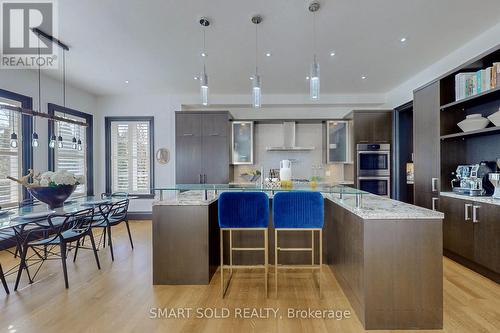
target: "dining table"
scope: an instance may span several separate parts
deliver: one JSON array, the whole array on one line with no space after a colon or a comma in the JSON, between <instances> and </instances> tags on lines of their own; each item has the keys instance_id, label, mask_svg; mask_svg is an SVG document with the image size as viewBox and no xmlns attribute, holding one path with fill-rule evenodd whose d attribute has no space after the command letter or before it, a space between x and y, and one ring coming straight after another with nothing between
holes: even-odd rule
<instances>
[{"instance_id":1,"label":"dining table","mask_svg":"<svg viewBox=\"0 0 500 333\"><path fill-rule=\"evenodd\" d=\"M27 237L30 231L36 230L44 221L47 221L49 216L75 213L79 211L91 208L95 209L94 214L101 214L99 207L105 205L110 205L126 199L134 199L137 197L129 196L110 196L106 197L98 196L83 196L85 197L70 198L62 207L51 209L45 204L40 202L35 201L34 204L21 207L0 210L0 239L9 240L16 244L19 254L23 249ZM20 269L20 262L14 266L7 269L4 273L6 276L16 272Z\"/></svg>"}]
</instances>

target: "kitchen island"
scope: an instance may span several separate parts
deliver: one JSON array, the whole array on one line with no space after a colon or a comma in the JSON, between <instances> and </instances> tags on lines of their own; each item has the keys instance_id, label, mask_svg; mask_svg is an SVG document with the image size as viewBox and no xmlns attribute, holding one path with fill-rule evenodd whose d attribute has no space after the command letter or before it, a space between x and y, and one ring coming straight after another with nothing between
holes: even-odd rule
<instances>
[{"instance_id":1,"label":"kitchen island","mask_svg":"<svg viewBox=\"0 0 500 333\"><path fill-rule=\"evenodd\" d=\"M443 311L442 226L443 214L341 186L314 189L303 188L322 192L325 199L325 222L323 236L323 251L324 261L331 269L363 325L367 329L442 329ZM168 198L154 203L153 210L153 284L208 284L219 266L219 234L217 218L217 192L228 189L218 188L208 192L193 186L193 191L177 191ZM310 235L302 238L284 239L283 246L305 247L310 245ZM279 259L285 263L307 263L311 255L291 254L287 257ZM252 246L259 238L246 235L233 237L233 242L246 246ZM244 264L254 263L259 257L252 254L232 258L235 263ZM274 245L274 240L271 236L268 243L271 249ZM274 262L273 251L269 251L270 262ZM270 196L271 206L273 191L266 190ZM270 221L270 236L274 235ZM240 190L265 190L256 188Z\"/></svg>"}]
</instances>

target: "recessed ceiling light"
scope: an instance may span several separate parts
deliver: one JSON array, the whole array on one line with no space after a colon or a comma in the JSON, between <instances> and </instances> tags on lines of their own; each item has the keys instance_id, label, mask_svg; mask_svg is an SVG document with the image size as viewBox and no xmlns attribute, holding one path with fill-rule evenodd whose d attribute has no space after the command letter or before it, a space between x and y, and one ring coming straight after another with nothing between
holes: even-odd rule
<instances>
[{"instance_id":1,"label":"recessed ceiling light","mask_svg":"<svg viewBox=\"0 0 500 333\"><path fill-rule=\"evenodd\" d=\"M400 40L401 43L405 43L407 40L407 38L406 37L402 37Z\"/></svg>"},{"instance_id":2,"label":"recessed ceiling light","mask_svg":"<svg viewBox=\"0 0 500 333\"><path fill-rule=\"evenodd\" d=\"M198 76L194 76L194 80L199 80L199 77Z\"/></svg>"},{"instance_id":3,"label":"recessed ceiling light","mask_svg":"<svg viewBox=\"0 0 500 333\"><path fill-rule=\"evenodd\" d=\"M265 53L266 57L271 57L271 53L266 53L266 55Z\"/></svg>"},{"instance_id":4,"label":"recessed ceiling light","mask_svg":"<svg viewBox=\"0 0 500 333\"><path fill-rule=\"evenodd\" d=\"M335 52L330 52L330 56L332 57L335 56Z\"/></svg>"},{"instance_id":5,"label":"recessed ceiling light","mask_svg":"<svg viewBox=\"0 0 500 333\"><path fill-rule=\"evenodd\" d=\"M310 79L309 76L306 76L306 80L309 80Z\"/></svg>"},{"instance_id":6,"label":"recessed ceiling light","mask_svg":"<svg viewBox=\"0 0 500 333\"><path fill-rule=\"evenodd\" d=\"M366 80L367 78L367 77L363 75L364 76L361 76L362 81L363 80Z\"/></svg>"},{"instance_id":7,"label":"recessed ceiling light","mask_svg":"<svg viewBox=\"0 0 500 333\"><path fill-rule=\"evenodd\" d=\"M201 54L202 57L206 57L207 55L207 53L203 52Z\"/></svg>"},{"instance_id":8,"label":"recessed ceiling light","mask_svg":"<svg viewBox=\"0 0 500 333\"><path fill-rule=\"evenodd\" d=\"M128 84L130 82L127 80L125 80L125 83Z\"/></svg>"},{"instance_id":9,"label":"recessed ceiling light","mask_svg":"<svg viewBox=\"0 0 500 333\"><path fill-rule=\"evenodd\" d=\"M254 76L250 76L249 78L250 80L254 80Z\"/></svg>"}]
</instances>

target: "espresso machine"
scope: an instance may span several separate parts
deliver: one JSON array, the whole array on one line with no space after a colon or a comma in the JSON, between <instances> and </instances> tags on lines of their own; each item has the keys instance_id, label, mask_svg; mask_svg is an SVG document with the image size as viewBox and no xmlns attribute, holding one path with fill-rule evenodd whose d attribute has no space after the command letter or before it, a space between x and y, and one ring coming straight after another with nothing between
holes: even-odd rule
<instances>
[{"instance_id":1,"label":"espresso machine","mask_svg":"<svg viewBox=\"0 0 500 333\"><path fill-rule=\"evenodd\" d=\"M493 198L496 199L500 199L500 158L498 158L497 161L497 172L489 174L489 180L493 185L495 189L494 188Z\"/></svg>"},{"instance_id":2,"label":"espresso machine","mask_svg":"<svg viewBox=\"0 0 500 333\"><path fill-rule=\"evenodd\" d=\"M459 165L454 174L455 178L451 182L453 192L460 194L471 196L492 196L495 190L495 187L490 180L489 175L493 173L497 170L496 162L490 162L484 161L478 164L466 165Z\"/></svg>"}]
</instances>

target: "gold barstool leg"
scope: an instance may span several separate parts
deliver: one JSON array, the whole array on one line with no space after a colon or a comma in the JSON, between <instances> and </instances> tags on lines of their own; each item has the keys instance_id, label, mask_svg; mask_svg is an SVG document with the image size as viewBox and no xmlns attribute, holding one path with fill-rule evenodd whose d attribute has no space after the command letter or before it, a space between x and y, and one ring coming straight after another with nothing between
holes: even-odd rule
<instances>
[{"instance_id":1,"label":"gold barstool leg","mask_svg":"<svg viewBox=\"0 0 500 333\"><path fill-rule=\"evenodd\" d=\"M264 245L265 249L264 253L265 259L265 287L266 299L268 296L268 231L267 227L264 231Z\"/></svg>"},{"instance_id":2,"label":"gold barstool leg","mask_svg":"<svg viewBox=\"0 0 500 333\"><path fill-rule=\"evenodd\" d=\"M320 229L319 232L319 266L320 264L319 271L319 286L320 298L322 298L322 283L321 285L322 277L322 259L323 255L322 248L322 229Z\"/></svg>"},{"instance_id":3,"label":"gold barstool leg","mask_svg":"<svg viewBox=\"0 0 500 333\"><path fill-rule=\"evenodd\" d=\"M232 231L230 228L229 233L229 240L230 258L230 264L229 262L230 268L230 273L231 277L233 273L233 266L232 268L233 263L233 259L232 261L233 255L232 238Z\"/></svg>"},{"instance_id":4,"label":"gold barstool leg","mask_svg":"<svg viewBox=\"0 0 500 333\"><path fill-rule=\"evenodd\" d=\"M220 262L221 280L221 298L224 298L224 281L223 270L224 270L223 266L224 266L223 262L224 258L223 253L223 231L221 228L220 233Z\"/></svg>"},{"instance_id":5,"label":"gold barstool leg","mask_svg":"<svg viewBox=\"0 0 500 333\"><path fill-rule=\"evenodd\" d=\"M275 256L275 292L276 298L278 295L278 231L279 230L275 229L275 237L274 241L275 249L274 248Z\"/></svg>"}]
</instances>

